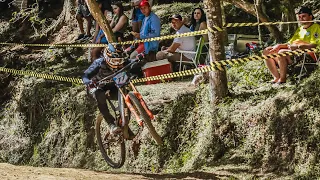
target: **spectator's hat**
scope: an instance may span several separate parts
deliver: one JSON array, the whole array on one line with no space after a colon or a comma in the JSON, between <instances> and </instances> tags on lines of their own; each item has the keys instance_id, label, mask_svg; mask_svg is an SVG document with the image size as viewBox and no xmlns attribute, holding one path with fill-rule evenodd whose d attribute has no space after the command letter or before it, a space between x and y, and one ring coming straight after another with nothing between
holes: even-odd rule
<instances>
[{"instance_id":1,"label":"spectator's hat","mask_svg":"<svg viewBox=\"0 0 320 180\"><path fill-rule=\"evenodd\" d=\"M147 6L151 6L150 5L147 0L142 0L139 5L139 7Z\"/></svg>"},{"instance_id":2,"label":"spectator's hat","mask_svg":"<svg viewBox=\"0 0 320 180\"><path fill-rule=\"evenodd\" d=\"M170 22L172 19L176 19L182 21L182 16L178 14L176 14L172 15L169 19Z\"/></svg>"},{"instance_id":3,"label":"spectator's hat","mask_svg":"<svg viewBox=\"0 0 320 180\"><path fill-rule=\"evenodd\" d=\"M301 14L306 13L310 15L312 15L312 10L310 8L303 6L302 6L296 14Z\"/></svg>"}]
</instances>

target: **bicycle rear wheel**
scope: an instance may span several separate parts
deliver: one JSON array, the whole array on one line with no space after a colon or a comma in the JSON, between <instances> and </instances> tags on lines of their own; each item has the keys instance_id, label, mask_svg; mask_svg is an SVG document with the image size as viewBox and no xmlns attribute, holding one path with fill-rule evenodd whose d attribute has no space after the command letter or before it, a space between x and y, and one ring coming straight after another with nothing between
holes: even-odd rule
<instances>
[{"instance_id":1,"label":"bicycle rear wheel","mask_svg":"<svg viewBox=\"0 0 320 180\"><path fill-rule=\"evenodd\" d=\"M144 124L147 128L149 131L151 135L158 145L161 145L163 143L161 138L157 132L156 131L154 127L151 122L151 120L144 108L142 106L140 102L136 96L135 96L133 92L130 92L128 93L131 101L133 105L136 109L140 115L143 120Z\"/></svg>"},{"instance_id":2,"label":"bicycle rear wheel","mask_svg":"<svg viewBox=\"0 0 320 180\"><path fill-rule=\"evenodd\" d=\"M107 124L102 115L100 114L99 113L96 123L96 130L95 128L97 140L100 151L105 161L113 168L119 168L123 166L125 159L125 143L123 138L122 133L117 135L112 135L109 133L109 129Z\"/></svg>"}]
</instances>

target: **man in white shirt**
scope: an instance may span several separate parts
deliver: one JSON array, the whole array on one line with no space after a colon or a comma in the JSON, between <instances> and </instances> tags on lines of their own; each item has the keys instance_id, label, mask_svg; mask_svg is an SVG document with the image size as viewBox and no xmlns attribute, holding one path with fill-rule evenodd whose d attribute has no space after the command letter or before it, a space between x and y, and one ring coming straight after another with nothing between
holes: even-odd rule
<instances>
[{"instance_id":1,"label":"man in white shirt","mask_svg":"<svg viewBox=\"0 0 320 180\"><path fill-rule=\"evenodd\" d=\"M175 38L171 46L169 47L162 47L160 51L156 54L156 59L158 60L167 59L171 62L179 61L180 59L181 54L177 52L182 51L192 51L194 52L196 48L196 44L195 37L191 36L187 37L183 37ZM169 21L171 21L172 28L176 30L176 34L180 34L184 33L191 32L190 29L185 26L182 20L182 19L181 15L177 14L176 14L169 18ZM182 56L182 61L190 61L194 58L195 54L187 53L183 53Z\"/></svg>"}]
</instances>

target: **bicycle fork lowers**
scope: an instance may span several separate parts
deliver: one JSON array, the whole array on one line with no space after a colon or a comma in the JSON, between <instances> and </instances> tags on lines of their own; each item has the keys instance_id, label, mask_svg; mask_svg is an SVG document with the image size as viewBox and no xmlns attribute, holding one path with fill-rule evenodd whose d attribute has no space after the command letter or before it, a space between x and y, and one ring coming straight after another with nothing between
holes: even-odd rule
<instances>
[{"instance_id":1,"label":"bicycle fork lowers","mask_svg":"<svg viewBox=\"0 0 320 180\"><path fill-rule=\"evenodd\" d=\"M122 91L121 93L125 100L125 102L127 106L133 115L134 115L136 120L139 125L139 126L143 126L143 120L139 114L139 113L134 106L131 101L129 94L127 94L125 95ZM151 120L154 120L154 116L153 114L146 104L142 96L133 84L130 81L130 85L133 91L134 92L132 92L139 101L146 113L147 113Z\"/></svg>"}]
</instances>

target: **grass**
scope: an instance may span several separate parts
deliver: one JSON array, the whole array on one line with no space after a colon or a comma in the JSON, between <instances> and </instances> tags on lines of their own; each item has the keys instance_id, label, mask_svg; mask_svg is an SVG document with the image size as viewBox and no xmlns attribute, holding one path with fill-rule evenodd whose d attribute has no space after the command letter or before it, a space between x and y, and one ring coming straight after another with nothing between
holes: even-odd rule
<instances>
[{"instance_id":1,"label":"grass","mask_svg":"<svg viewBox=\"0 0 320 180\"><path fill-rule=\"evenodd\" d=\"M203 84L197 89L188 86L188 82L175 82L146 86L142 85L138 87L148 104L157 115L157 119L154 123L157 131L164 139L164 145L159 147L152 140L146 129L142 131L141 138L142 144L138 156L134 157L130 149L130 142L127 142L128 151L125 166L118 171L127 172L174 173L194 171L201 171L205 172L214 171L222 176L233 178L302 178L313 178L319 176L320 138L319 93L320 75L318 70L299 84L289 83L284 86L272 86L266 82L271 78L262 61L256 61L233 67L227 70L230 95L224 99L223 103L216 106L210 105L208 84ZM36 166L70 167L87 168L99 170L111 170L102 159L95 142L94 125L97 109L94 102L87 97L84 87L64 83L17 77L9 84L11 96L1 111L0 118L0 161L16 164L28 164ZM3 58L8 65L24 68L27 63L29 69L50 73L49 69L60 75L66 75L79 76L88 65L83 55L84 51L70 48L49 50L42 52L40 60L27 62L19 64L15 61L25 50L18 51L19 53L4 53ZM180 4L164 5L153 9L160 15L168 16L172 13L183 11L190 13L194 6L188 3ZM44 61L53 58L50 62ZM163 25L167 23L164 18Z\"/></svg>"}]
</instances>

